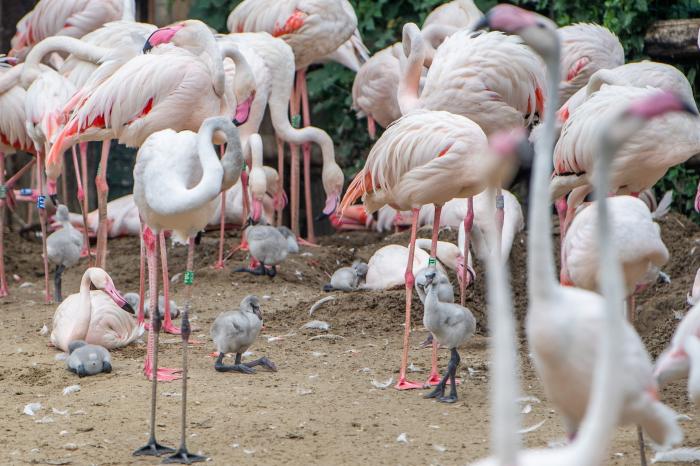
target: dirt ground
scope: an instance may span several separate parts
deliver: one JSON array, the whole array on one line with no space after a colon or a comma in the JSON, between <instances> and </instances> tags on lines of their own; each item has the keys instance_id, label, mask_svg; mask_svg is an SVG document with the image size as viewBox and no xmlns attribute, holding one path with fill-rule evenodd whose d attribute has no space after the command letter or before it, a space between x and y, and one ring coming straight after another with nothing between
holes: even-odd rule
<instances>
[{"instance_id":1,"label":"dirt ground","mask_svg":"<svg viewBox=\"0 0 700 466\"><path fill-rule=\"evenodd\" d=\"M382 245L407 242L406 232L384 238L372 233L354 233L322 238L320 248L303 247L302 254L291 257L273 280L234 273L246 258L238 252L223 271L212 270L216 252L216 235L206 234L196 253L196 275L192 318L200 344L190 345L188 447L209 457L214 464L465 464L489 453L488 359L483 277L470 292L468 304L478 319L480 333L462 353L460 400L453 406L422 399L423 392L376 388L371 382L396 381L401 349L404 291L333 293L337 300L322 306L312 318L330 322L330 332L299 329L309 319L308 308L325 294L320 289L334 269L359 257L366 259ZM0 464L91 464L112 465L160 463L157 458L135 458L130 454L147 439L150 387L141 370L145 349L144 341L113 352L113 373L80 379L67 371L40 331L45 324L50 328L55 305L43 305L40 243L23 240L11 232L6 233L7 267L11 283L11 296L0 301L0 429ZM686 307L685 298L700 262L700 227L673 213L662 221L663 237L672 254L672 261L664 269L672 283L652 286L639 297L640 332L654 358L664 348ZM262 298L266 329L251 350L255 358L266 355L280 368L275 374L262 369L253 375L214 372L209 327L219 312L237 307L241 299L252 292ZM523 403L522 427L545 423L538 429L522 435L527 447L543 447L564 437L560 419L544 396L527 356L525 339L521 339L522 393L532 399ZM132 237L110 241L108 267L119 290L138 291L138 241ZM181 385L178 381L158 385L157 438L164 444L178 446ZM686 399L683 382L666 387L662 398L678 411L693 418L682 422L686 437L684 446L700 445L700 431L693 406ZM526 309L525 234L518 236L511 259L516 311L521 323ZM617 430L609 464L622 465L639 464L634 427ZM421 328L412 334L411 377L420 381L428 375L430 351L417 348L426 335ZM179 367L181 363L180 337L162 336L160 366ZM63 293L78 292L82 266L66 271ZM183 271L186 249L170 248L171 274ZM27 403L41 403L42 407L33 417L22 413ZM79 383L81 391L63 396L63 388ZM171 287L176 301L184 295L181 283ZM417 326L422 319L420 302L412 315ZM323 332L339 336L335 339L310 339ZM441 350L441 366L447 362L447 350ZM443 239L455 239L455 233L442 232Z\"/></svg>"}]
</instances>

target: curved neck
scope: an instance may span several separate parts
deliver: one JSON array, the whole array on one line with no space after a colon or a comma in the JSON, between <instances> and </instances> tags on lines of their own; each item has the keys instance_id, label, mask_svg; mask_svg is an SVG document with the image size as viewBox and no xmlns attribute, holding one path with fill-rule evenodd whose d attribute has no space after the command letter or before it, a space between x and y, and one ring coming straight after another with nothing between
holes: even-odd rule
<instances>
[{"instance_id":1,"label":"curved neck","mask_svg":"<svg viewBox=\"0 0 700 466\"><path fill-rule=\"evenodd\" d=\"M418 107L420 78L423 70L423 66L426 58L425 44L420 32L415 24L409 23L404 27L403 38L403 45L404 51L407 55L407 59L402 65L397 93L397 98L402 114L406 114L412 110Z\"/></svg>"},{"instance_id":2,"label":"curved neck","mask_svg":"<svg viewBox=\"0 0 700 466\"><path fill-rule=\"evenodd\" d=\"M79 300L78 315L75 316L75 321L79 323L79 324L75 330L76 335L86 335L89 329L91 317L91 296L90 287L91 283L90 268L82 276L79 294Z\"/></svg>"},{"instance_id":3,"label":"curved neck","mask_svg":"<svg viewBox=\"0 0 700 466\"><path fill-rule=\"evenodd\" d=\"M547 98L545 103L544 130L542 137L535 142L535 157L531 177L530 211L528 221L528 251L537 251L528 255L528 285L530 303L537 299L549 299L556 288L556 284L552 241L551 236L551 206L549 194L549 180L552 169L552 165L556 111L559 79L559 50L557 45L555 52L545 60L547 72Z\"/></svg>"},{"instance_id":4,"label":"curved neck","mask_svg":"<svg viewBox=\"0 0 700 466\"><path fill-rule=\"evenodd\" d=\"M688 379L688 393L692 401L697 404L699 400L698 396L700 395L700 340L696 335L691 335L685 338L684 349L686 351L690 364Z\"/></svg>"},{"instance_id":5,"label":"curved neck","mask_svg":"<svg viewBox=\"0 0 700 466\"><path fill-rule=\"evenodd\" d=\"M590 78L586 86L586 96L588 97L595 92L597 92L605 84L618 84L620 80L619 80L611 70L605 69L600 69L593 74Z\"/></svg>"},{"instance_id":6,"label":"curved neck","mask_svg":"<svg viewBox=\"0 0 700 466\"><path fill-rule=\"evenodd\" d=\"M595 370L592 390L586 415L583 421L574 448L579 452L575 456L580 466L603 464L607 458L613 432L618 422L623 400L623 392L616 382L616 375L622 368L619 362L622 350L619 340L624 331L623 320L624 310L620 308L625 296L622 273L616 250L613 245L607 198L610 178L609 174L614 152L613 146L607 142L607 138L604 134L599 151L599 159L594 169L594 189L596 198L598 222L598 239L601 257L607 257L606 261L599 261L599 281L604 299L604 312L605 316L602 342ZM612 129L609 124L606 129Z\"/></svg>"},{"instance_id":7,"label":"curved neck","mask_svg":"<svg viewBox=\"0 0 700 466\"><path fill-rule=\"evenodd\" d=\"M202 124L199 132L198 141L200 159L201 161L204 153L206 153L208 163L213 164L212 160L215 161L221 172L218 179L214 181L218 192L227 190L235 184L240 177L243 166L243 155L238 130L228 119L221 117L207 120ZM212 139L216 130L224 131L226 141L226 150L219 162L212 144ZM202 161L203 169L205 168L204 162ZM201 181L204 182L204 175Z\"/></svg>"},{"instance_id":8,"label":"curved neck","mask_svg":"<svg viewBox=\"0 0 700 466\"><path fill-rule=\"evenodd\" d=\"M231 58L235 64L234 88L239 88L241 83L251 83L255 82L254 76L251 68L244 56L235 45L227 41L219 41L219 48L221 51L222 58Z\"/></svg>"},{"instance_id":9,"label":"curved neck","mask_svg":"<svg viewBox=\"0 0 700 466\"><path fill-rule=\"evenodd\" d=\"M0 73L0 95L5 93L15 86L19 84L22 71L25 65L23 64L19 64L6 71Z\"/></svg>"},{"instance_id":10,"label":"curved neck","mask_svg":"<svg viewBox=\"0 0 700 466\"><path fill-rule=\"evenodd\" d=\"M123 9L122 20L136 22L135 13L135 0L123 0Z\"/></svg>"},{"instance_id":11,"label":"curved neck","mask_svg":"<svg viewBox=\"0 0 700 466\"><path fill-rule=\"evenodd\" d=\"M111 51L109 49L93 45L72 37L62 36L53 36L43 40L31 49L25 61L25 66L22 76L22 85L27 89L38 75L39 71L38 66L46 55L53 52L61 52L71 54L81 60L97 64Z\"/></svg>"},{"instance_id":12,"label":"curved neck","mask_svg":"<svg viewBox=\"0 0 700 466\"><path fill-rule=\"evenodd\" d=\"M225 94L225 75L223 63L223 56L219 45L211 33L208 29L206 33L200 34L202 36L198 46L199 50L204 52L199 56L206 62L212 74L212 83L215 93L222 99Z\"/></svg>"}]
</instances>

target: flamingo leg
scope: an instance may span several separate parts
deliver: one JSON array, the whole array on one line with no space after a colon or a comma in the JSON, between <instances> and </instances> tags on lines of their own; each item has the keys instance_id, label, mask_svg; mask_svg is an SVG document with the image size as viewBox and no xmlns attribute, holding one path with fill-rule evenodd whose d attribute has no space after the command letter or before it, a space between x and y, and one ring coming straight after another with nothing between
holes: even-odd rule
<instances>
[{"instance_id":1,"label":"flamingo leg","mask_svg":"<svg viewBox=\"0 0 700 466\"><path fill-rule=\"evenodd\" d=\"M48 230L47 225L47 215L45 207L45 202L46 198L44 190L43 175L43 168L37 169L38 179L38 184L39 196L37 199L37 206L39 213L40 224L42 233L42 245L44 268L45 294L45 304L51 304L51 297L49 287L49 271L47 245ZM37 152L38 162L38 167L44 167L43 152Z\"/></svg>"},{"instance_id":2,"label":"flamingo leg","mask_svg":"<svg viewBox=\"0 0 700 466\"><path fill-rule=\"evenodd\" d=\"M5 206L5 201L7 193L7 187L4 185L5 181L5 154L0 151L0 297L5 297L9 295L8 287L5 272L4 243Z\"/></svg>"},{"instance_id":3,"label":"flamingo leg","mask_svg":"<svg viewBox=\"0 0 700 466\"><path fill-rule=\"evenodd\" d=\"M421 383L414 382L406 380L406 371L408 360L409 339L411 328L411 309L414 283L415 279L413 272L413 264L418 221L418 209L412 209L414 215L412 221L408 260L405 273L406 295L406 303L405 326L404 332L402 357L398 382L394 387L399 390L415 389L424 387Z\"/></svg>"},{"instance_id":4,"label":"flamingo leg","mask_svg":"<svg viewBox=\"0 0 700 466\"><path fill-rule=\"evenodd\" d=\"M67 181L66 172L64 168L64 172L61 175L61 193L62 199L67 199ZM65 152L64 154L64 160L62 163L64 167L65 165Z\"/></svg>"},{"instance_id":5,"label":"flamingo leg","mask_svg":"<svg viewBox=\"0 0 700 466\"><path fill-rule=\"evenodd\" d=\"M32 171L30 179L31 179L31 186L32 192L36 192L37 186L37 179L38 163L32 166ZM33 213L34 203L30 202L27 209L27 217L26 224L32 224ZM38 154L37 159L38 161Z\"/></svg>"},{"instance_id":6,"label":"flamingo leg","mask_svg":"<svg viewBox=\"0 0 700 466\"><path fill-rule=\"evenodd\" d=\"M214 266L214 269L219 270L223 270L224 266L224 261L223 257L224 247L225 220L226 208L226 191L221 192L220 213L220 229L219 248L219 252L217 261ZM220 147L220 156L223 157L225 149L223 143Z\"/></svg>"},{"instance_id":7,"label":"flamingo leg","mask_svg":"<svg viewBox=\"0 0 700 466\"><path fill-rule=\"evenodd\" d=\"M315 243L313 208L311 193L311 176L310 172L311 160L311 146L308 142L303 144L303 165L304 175L305 207L307 222L307 241L311 243ZM304 69L297 72L298 82L300 87L303 121L303 127L311 125L310 117L310 113L306 75L306 70Z\"/></svg>"},{"instance_id":8,"label":"flamingo leg","mask_svg":"<svg viewBox=\"0 0 700 466\"><path fill-rule=\"evenodd\" d=\"M460 285L460 302L463 307L465 305L466 293L465 294L466 282L466 277L468 269L468 257L471 237L471 233L473 226L474 213L473 204L473 198L469 197L467 201L468 203L467 214L464 220L465 239L463 252L464 264Z\"/></svg>"},{"instance_id":9,"label":"flamingo leg","mask_svg":"<svg viewBox=\"0 0 700 466\"><path fill-rule=\"evenodd\" d=\"M496 202L495 220L496 228L496 239L494 252L498 261L502 260L502 236L504 221L505 212L504 209L504 197L502 193L502 189L500 187L497 189Z\"/></svg>"},{"instance_id":10,"label":"flamingo leg","mask_svg":"<svg viewBox=\"0 0 700 466\"><path fill-rule=\"evenodd\" d=\"M133 452L133 456L159 456L163 454L173 452L173 448L161 445L156 441L155 430L157 395L157 381L175 380L179 377L172 372L166 373L164 369L158 369L158 341L161 324L160 316L157 310L157 299L150 299L150 308L151 330L148 336L146 363L143 371L152 382L151 391L150 432L147 444ZM145 227L143 235L148 258L149 286L151 296L157 296L157 249L155 236L149 227Z\"/></svg>"},{"instance_id":11,"label":"flamingo leg","mask_svg":"<svg viewBox=\"0 0 700 466\"><path fill-rule=\"evenodd\" d=\"M276 136L278 159L278 193L284 193L284 141L280 138ZM276 215L275 226L282 226L284 204L280 202L276 206Z\"/></svg>"},{"instance_id":12,"label":"flamingo leg","mask_svg":"<svg viewBox=\"0 0 700 466\"><path fill-rule=\"evenodd\" d=\"M101 157L95 182L96 186L98 207L98 215L99 221L98 225L96 253L96 265L106 270L107 241L109 225L107 219L107 203L109 188L107 182L107 166L111 140L105 140L102 144Z\"/></svg>"},{"instance_id":13,"label":"flamingo leg","mask_svg":"<svg viewBox=\"0 0 700 466\"><path fill-rule=\"evenodd\" d=\"M175 463L190 464L194 462L202 462L208 460L204 456L193 454L188 451L186 444L186 429L188 362L188 343L191 332L191 328L188 316L191 302L192 287L194 278L193 271L194 241L194 237L188 238L188 249L187 268L185 274L186 297L181 320L182 351L183 363L182 376L181 437L179 449L172 455L164 459L163 463Z\"/></svg>"},{"instance_id":14,"label":"flamingo leg","mask_svg":"<svg viewBox=\"0 0 700 466\"><path fill-rule=\"evenodd\" d=\"M251 210L250 208L251 202L249 195L248 182L248 174L246 170L242 171L240 176L242 188L243 213L243 217L242 228L245 224L247 219L250 214Z\"/></svg>"},{"instance_id":15,"label":"flamingo leg","mask_svg":"<svg viewBox=\"0 0 700 466\"><path fill-rule=\"evenodd\" d=\"M299 236L299 156L299 150L298 146L294 144L290 144L291 161L290 174L290 227L296 236ZM290 100L290 110L292 126L298 129L300 120L299 109L298 92L295 84L292 88Z\"/></svg>"},{"instance_id":16,"label":"flamingo leg","mask_svg":"<svg viewBox=\"0 0 700 466\"><path fill-rule=\"evenodd\" d=\"M139 236L140 241L139 276L139 300L137 316L137 322L140 324L144 323L144 318L145 314L144 311L145 289L145 254L144 231L144 227L143 222L141 222ZM147 330L148 326L146 326Z\"/></svg>"},{"instance_id":17,"label":"flamingo leg","mask_svg":"<svg viewBox=\"0 0 700 466\"><path fill-rule=\"evenodd\" d=\"M170 312L169 287L170 282L169 277L167 261L167 249L164 231L162 229L159 235L159 239L161 254L164 300L164 319L163 328L164 332L177 335L181 333L181 329L173 325ZM158 302L157 295L150 295L150 301L157 300Z\"/></svg>"},{"instance_id":18,"label":"flamingo leg","mask_svg":"<svg viewBox=\"0 0 700 466\"><path fill-rule=\"evenodd\" d=\"M84 212L89 212L89 197L88 172L87 153L88 145L87 141L79 143L80 155L81 168L82 184L84 188L85 192L84 205Z\"/></svg>"},{"instance_id":19,"label":"flamingo leg","mask_svg":"<svg viewBox=\"0 0 700 466\"><path fill-rule=\"evenodd\" d=\"M83 220L84 243L82 252L81 250L81 257L88 257L88 266L92 266L92 258L90 254L90 245L88 229L87 214L84 203L85 195L81 178L81 173L77 158L76 148L73 145L72 150L72 160L76 177L77 191L77 197Z\"/></svg>"},{"instance_id":20,"label":"flamingo leg","mask_svg":"<svg viewBox=\"0 0 700 466\"><path fill-rule=\"evenodd\" d=\"M157 362L159 335L162 325L160 315L157 309L158 284L157 280L158 268L158 252L156 236L149 227L145 227L143 234L144 241L148 266L149 286L149 293L150 297L157 297L149 299L149 309L151 324L151 329L148 336L147 351L146 360L144 366L144 373L149 380L168 381L176 380L180 378L179 369L164 368L158 368ZM152 410L155 411L155 386L154 384L153 395ZM156 415L152 411L152 418Z\"/></svg>"},{"instance_id":21,"label":"flamingo leg","mask_svg":"<svg viewBox=\"0 0 700 466\"><path fill-rule=\"evenodd\" d=\"M431 242L431 249L430 254L429 267L435 268L436 264L436 250L440 224L441 211L443 206L441 205L436 205L434 213L433 228ZM440 375L437 370L437 366L438 358L437 359L438 343L434 337L432 340L431 361L431 371L426 383L428 385L437 385L441 383ZM418 216L414 212L414 216Z\"/></svg>"}]
</instances>

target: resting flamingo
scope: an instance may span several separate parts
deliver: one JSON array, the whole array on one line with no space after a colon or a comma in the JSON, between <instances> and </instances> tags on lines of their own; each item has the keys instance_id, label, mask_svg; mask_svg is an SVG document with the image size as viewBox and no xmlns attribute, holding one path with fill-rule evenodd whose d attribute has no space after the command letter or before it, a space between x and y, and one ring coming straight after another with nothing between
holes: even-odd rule
<instances>
[{"instance_id":1,"label":"resting flamingo","mask_svg":"<svg viewBox=\"0 0 700 466\"><path fill-rule=\"evenodd\" d=\"M436 205L431 248L431 264L435 260L441 208L444 203L455 197L469 197L482 191L501 176L507 164L487 153L486 137L481 129L468 118L441 111L416 110L398 120L386 130L371 150L364 167L349 186L341 205L341 211L361 197L368 212L372 213L387 204L399 210L411 210L413 214L409 255L405 274L406 292L406 323L399 380L395 388L402 389L421 388L421 384L406 380L406 369L410 328L410 315L414 282L413 265L419 208L423 205L431 203ZM433 348L433 365L428 383L437 383L439 379L436 368L436 347L434 343Z\"/></svg>"},{"instance_id":2,"label":"resting flamingo","mask_svg":"<svg viewBox=\"0 0 700 466\"><path fill-rule=\"evenodd\" d=\"M134 0L41 0L28 15L22 18L17 28L17 33L13 41L11 55L23 60L34 45L46 38L52 36L67 36L78 38L98 28L108 22L123 19L129 19L133 20L135 12Z\"/></svg>"},{"instance_id":3,"label":"resting flamingo","mask_svg":"<svg viewBox=\"0 0 700 466\"><path fill-rule=\"evenodd\" d=\"M422 29L422 33L428 45L433 49L437 49L440 44L450 35L458 30L466 28L474 24L483 17L483 14L475 4L473 0L454 0L438 6L427 15L423 23ZM434 50L427 52L432 55Z\"/></svg>"},{"instance_id":4,"label":"resting flamingo","mask_svg":"<svg viewBox=\"0 0 700 466\"><path fill-rule=\"evenodd\" d=\"M560 75L563 79L559 83L559 106L563 105L572 95L587 84L591 75L600 69L612 69L624 64L625 60L624 50L617 36L605 27L596 24L582 23L577 23L562 27L558 29L561 46L561 58Z\"/></svg>"},{"instance_id":5,"label":"resting flamingo","mask_svg":"<svg viewBox=\"0 0 700 466\"><path fill-rule=\"evenodd\" d=\"M296 120L302 112L304 126L310 125L310 113L306 83L306 70L309 65L337 49L352 36L357 27L357 19L353 9L347 0L243 0L230 14L227 21L228 30L232 32L267 32L282 39L290 45L294 53L296 73L296 87L292 95L290 112ZM309 144L304 144L303 149L304 169L305 203L307 207L307 227L309 239L314 242L312 208L310 170L311 153ZM297 154L293 145L290 176L294 183L290 194L292 211L298 211L298 203L293 202L299 198L296 189L299 180ZM298 235L298 225L292 223L292 230ZM301 98L301 110L298 106Z\"/></svg>"},{"instance_id":6,"label":"resting flamingo","mask_svg":"<svg viewBox=\"0 0 700 466\"><path fill-rule=\"evenodd\" d=\"M561 286L556 282L552 249L550 205L548 190L551 167L556 102L552 99L547 102L544 119L545 131L536 144L536 155L532 173L528 244L528 285L529 303L526 324L526 332L535 367L548 397L562 415L568 434L575 434L584 419L590 397L594 361L602 328L606 324L604 300L598 294L582 289ZM630 323L625 323L616 337L621 343L625 371L617 373L616 382L625 394L619 423L635 423L642 426L658 445L672 445L683 437L672 410L658 401L656 381L653 377L651 362L642 342ZM551 21L513 6L501 5L487 14L486 21L491 27L518 34L541 55L547 66L547 84L550 96L556 94L559 81L559 46L555 27ZM606 173L612 151L618 153L625 140L654 116L683 108L682 101L668 93L646 94L647 99L632 106L627 100L606 115L607 119L600 118L588 141L599 141L602 129L619 122L618 130L607 134L605 149L600 151L600 170Z\"/></svg>"},{"instance_id":7,"label":"resting flamingo","mask_svg":"<svg viewBox=\"0 0 700 466\"><path fill-rule=\"evenodd\" d=\"M607 201L612 218L612 239L618 251L618 256L622 266L628 303L628 316L632 323L636 321L634 294L638 287L644 286L657 279L660 268L669 260L669 253L661 237L660 230L646 204L640 199L630 196L616 196ZM563 242L561 280L562 284L575 286L592 291L600 290L598 279L599 248L595 233L597 226L597 213L593 203L578 213L572 222Z\"/></svg>"},{"instance_id":8,"label":"resting flamingo","mask_svg":"<svg viewBox=\"0 0 700 466\"><path fill-rule=\"evenodd\" d=\"M24 103L26 96L26 91L18 84L23 65L9 66L16 61L0 57L0 106L3 110L0 114L0 187L0 239L0 297L6 297L9 293L5 271L4 254L5 208L12 199L12 189L14 185L26 171L34 165L34 159L9 180L5 180L5 156L20 152L35 153L34 144L25 127L26 116ZM47 303L50 298L47 292L45 299Z\"/></svg>"},{"instance_id":9,"label":"resting flamingo","mask_svg":"<svg viewBox=\"0 0 700 466\"><path fill-rule=\"evenodd\" d=\"M53 326L50 338L52 344L63 351L68 351L68 345L75 340L81 340L110 349L126 346L142 335L144 329L142 325L137 322L133 315L133 310L121 294L117 291L111 278L105 271L99 268L92 267L85 271L82 278L79 293L71 294L57 307L53 317ZM97 289L91 291L91 284Z\"/></svg>"}]
</instances>

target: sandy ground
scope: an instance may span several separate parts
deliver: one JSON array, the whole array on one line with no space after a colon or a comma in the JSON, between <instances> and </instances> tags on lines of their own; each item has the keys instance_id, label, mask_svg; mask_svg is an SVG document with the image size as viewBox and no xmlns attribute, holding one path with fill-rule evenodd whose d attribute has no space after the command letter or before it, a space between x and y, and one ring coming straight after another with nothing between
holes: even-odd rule
<instances>
[{"instance_id":1,"label":"sandy ground","mask_svg":"<svg viewBox=\"0 0 700 466\"><path fill-rule=\"evenodd\" d=\"M406 232L383 239L372 233L355 233L323 238L321 248L303 248L303 254L290 258L274 280L233 273L233 268L244 263L244 253L238 253L223 272L213 270L217 240L209 233L198 248L193 311L194 336L204 344L190 345L188 444L191 451L204 453L216 464L464 464L489 454L488 356L482 278L470 292L469 305L479 320L479 334L462 353L460 400L453 406L422 399L423 391L401 392L373 387L372 381L383 382L397 378L402 336L403 291L335 293L336 301L320 308L314 318L327 321L337 339L310 339L325 332L299 329L309 319L308 308L324 294L320 288L338 264L346 265L356 257L368 258L374 250L390 242L406 242ZM0 301L0 426L0 464L157 464L158 458L133 458L130 453L147 439L150 387L140 368L146 351L143 341L113 352L113 373L80 379L67 371L39 330L50 323L56 305L43 305L39 244L7 234L8 272L21 278L11 284L11 296ZM673 214L663 220L663 236L672 253L672 262L665 269L673 282L653 286L639 297L640 331L654 358L664 347L678 322L673 313L686 311L685 297L700 261L700 228ZM262 297L266 329L251 350L255 358L266 355L278 365L276 374L262 369L253 375L214 372L209 327L219 312L237 307L241 299L251 292ZM523 403L523 428L544 422L540 428L522 436L527 447L543 447L563 439L563 430L558 416L546 400L528 359L524 339L521 346L523 395L537 398ZM138 240L126 238L110 241L108 265L117 287L124 291L138 291ZM175 447L179 443L180 381L158 385L157 435L161 442ZM700 438L694 407L687 402L681 382L664 389L663 398L678 411L694 418L681 423L687 436L683 446L698 446ZM517 314L521 322L526 308L524 235L518 236L511 260ZM617 430L609 464L638 465L635 430L631 426ZM419 381L428 375L430 351L416 349L426 334L420 329L412 335L411 363L418 371L410 375ZM161 338L161 366L180 367L181 361L180 337L166 335ZM170 249L171 274L183 270L186 251L184 247ZM82 266L65 273L64 293L77 292ZM43 407L34 417L22 413L25 404L39 402ZM63 396L63 388L79 383L81 391ZM184 295L181 283L172 287L176 301ZM422 307L414 306L414 323L421 323ZM441 365L447 364L447 350L441 350ZM444 239L454 239L454 232L443 232ZM396 441L403 433L408 442Z\"/></svg>"}]
</instances>

